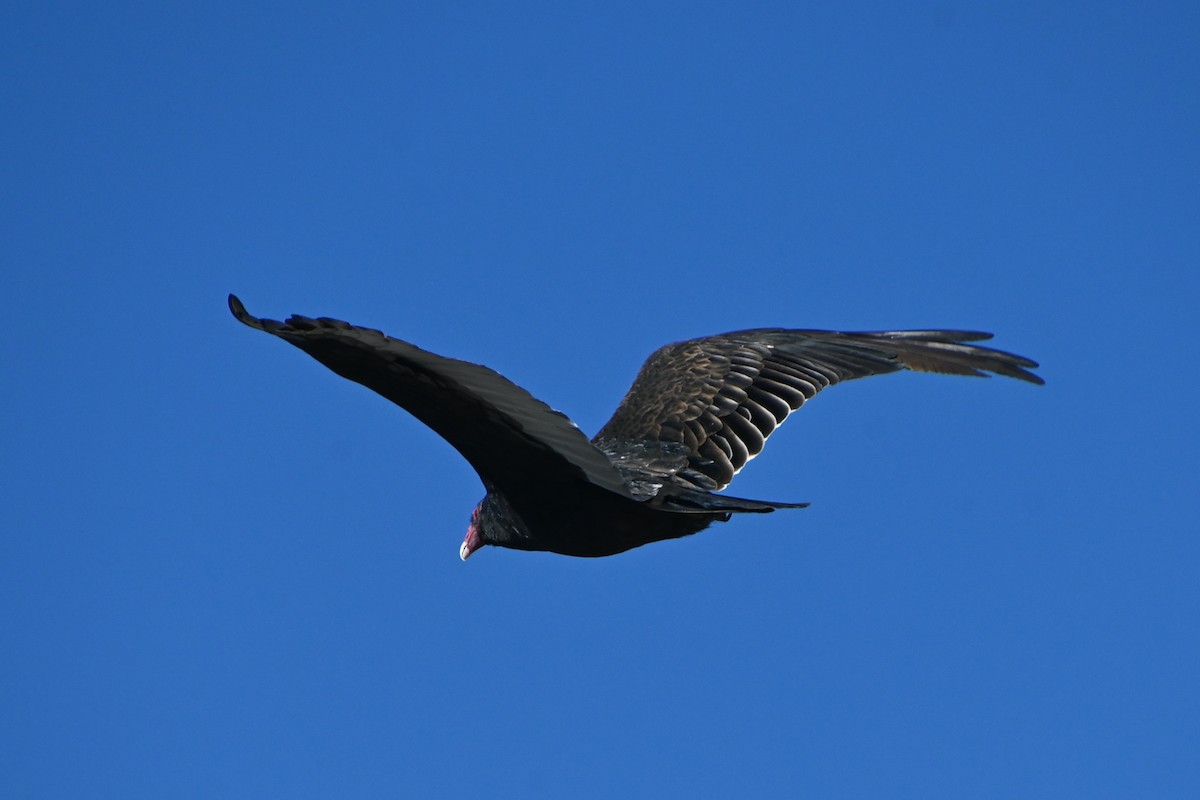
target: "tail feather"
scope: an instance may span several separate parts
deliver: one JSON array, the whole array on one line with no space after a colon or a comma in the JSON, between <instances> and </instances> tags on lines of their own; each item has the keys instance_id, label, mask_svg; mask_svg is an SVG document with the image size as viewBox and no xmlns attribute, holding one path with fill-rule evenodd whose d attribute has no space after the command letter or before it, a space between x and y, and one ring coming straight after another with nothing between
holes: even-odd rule
<instances>
[{"instance_id":1,"label":"tail feather","mask_svg":"<svg viewBox=\"0 0 1200 800\"><path fill-rule=\"evenodd\" d=\"M798 503L752 500L701 491L683 490L670 496L664 503L666 508L681 513L717 513L721 512L742 513L769 513L777 509L802 508L809 506L807 502Z\"/></svg>"}]
</instances>

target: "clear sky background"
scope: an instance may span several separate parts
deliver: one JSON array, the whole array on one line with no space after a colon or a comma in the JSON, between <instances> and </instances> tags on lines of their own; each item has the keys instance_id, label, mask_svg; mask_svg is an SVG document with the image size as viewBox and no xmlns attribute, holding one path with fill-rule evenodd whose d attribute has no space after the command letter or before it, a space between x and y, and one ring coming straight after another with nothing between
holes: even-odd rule
<instances>
[{"instance_id":1,"label":"clear sky background","mask_svg":"<svg viewBox=\"0 0 1200 800\"><path fill-rule=\"evenodd\" d=\"M4 308L0 533L0 794L6 798L513 797L1200 797L1200 641L1196 333L1200 277L1200 7L1193 3L42 3L6 3L0 15L0 245ZM464 566L456 553L481 484L455 451L405 413L280 342L237 325L224 304L232 290L259 316L327 315L382 329L434 351L491 365L594 432L612 411L646 354L667 341L751 326L842 328L962 327L996 331L996 345L1038 359L1049 385L905 374L834 387L793 417L733 487L737 495L814 504L596 561L485 548Z\"/></svg>"}]
</instances>

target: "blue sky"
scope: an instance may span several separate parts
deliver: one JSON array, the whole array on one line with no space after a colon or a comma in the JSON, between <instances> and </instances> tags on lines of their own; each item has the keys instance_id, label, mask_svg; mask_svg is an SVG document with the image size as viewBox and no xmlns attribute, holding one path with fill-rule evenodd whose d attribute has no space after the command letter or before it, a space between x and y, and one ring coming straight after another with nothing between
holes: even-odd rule
<instances>
[{"instance_id":1,"label":"blue sky","mask_svg":"<svg viewBox=\"0 0 1200 800\"><path fill-rule=\"evenodd\" d=\"M0 246L5 304L0 525L0 795L33 798L122 797L1197 797L1200 785L1195 319L1200 290L1200 9L1187 3L339 4L7 4L0 14ZM399 409L229 317L224 296L233 290L260 316L327 315L382 329L434 351L491 365L595 432L652 349L668 341L755 325L855 329L958 327L996 331L996 345L1041 360L1048 386L906 374L834 387L793 417L734 485L736 495L814 504L596 561L489 549L462 565L456 552L481 485L457 453Z\"/></svg>"}]
</instances>

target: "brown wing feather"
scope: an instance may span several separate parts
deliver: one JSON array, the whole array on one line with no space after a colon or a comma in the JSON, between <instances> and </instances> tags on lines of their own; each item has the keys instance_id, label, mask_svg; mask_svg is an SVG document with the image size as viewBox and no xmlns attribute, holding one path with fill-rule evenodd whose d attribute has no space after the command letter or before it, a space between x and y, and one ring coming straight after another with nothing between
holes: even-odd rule
<instances>
[{"instance_id":1,"label":"brown wing feather","mask_svg":"<svg viewBox=\"0 0 1200 800\"><path fill-rule=\"evenodd\" d=\"M965 342L986 340L992 335L973 331L928 330L848 333L810 330L761 329L741 331L668 345L651 354L615 413L593 440L606 450L615 450L612 443L653 441L684 447L688 457L677 460L674 479L708 491L724 488L747 462L762 451L767 439L788 416L823 389L838 382L903 370L982 376L990 372L1041 385L1042 379L1028 370L1038 364L1023 357Z\"/></svg>"}]
</instances>

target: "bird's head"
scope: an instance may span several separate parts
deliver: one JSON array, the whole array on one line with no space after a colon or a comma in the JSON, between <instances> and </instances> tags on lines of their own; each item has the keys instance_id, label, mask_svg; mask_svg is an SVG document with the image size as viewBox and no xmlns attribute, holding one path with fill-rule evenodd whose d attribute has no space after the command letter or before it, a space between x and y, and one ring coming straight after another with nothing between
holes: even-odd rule
<instances>
[{"instance_id":1,"label":"bird's head","mask_svg":"<svg viewBox=\"0 0 1200 800\"><path fill-rule=\"evenodd\" d=\"M501 492L491 489L472 511L467 533L460 548L460 556L464 561L473 553L484 545L493 545L521 549L538 549L524 523Z\"/></svg>"},{"instance_id":2,"label":"bird's head","mask_svg":"<svg viewBox=\"0 0 1200 800\"><path fill-rule=\"evenodd\" d=\"M460 547L460 558L465 562L472 554L486 543L483 520L485 499L473 509L466 535Z\"/></svg>"}]
</instances>

